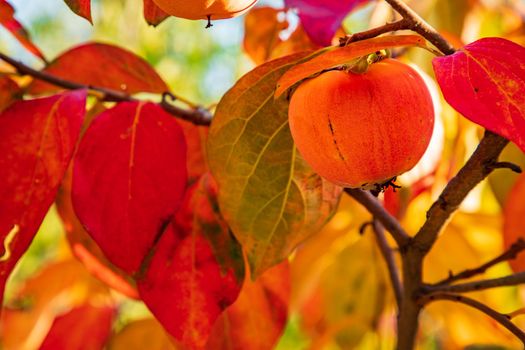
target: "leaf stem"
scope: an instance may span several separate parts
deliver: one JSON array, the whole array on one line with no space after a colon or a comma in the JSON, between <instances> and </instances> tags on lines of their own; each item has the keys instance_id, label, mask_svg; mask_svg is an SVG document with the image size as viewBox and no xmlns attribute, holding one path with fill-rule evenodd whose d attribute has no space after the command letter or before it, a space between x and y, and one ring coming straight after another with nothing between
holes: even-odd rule
<instances>
[{"instance_id":1,"label":"leaf stem","mask_svg":"<svg viewBox=\"0 0 525 350\"><path fill-rule=\"evenodd\" d=\"M55 76L32 68L12 58L5 54L0 52L0 59L6 62L15 68L21 74L32 76L32 77L69 90L84 89L94 91L102 95L103 99L107 101L113 101L117 102L128 101L135 101L138 100L129 95L119 91L97 86L86 85L63 79ZM194 108L186 109L171 104L163 100L159 104L165 111L174 116L193 123L197 125L209 125L211 121L212 115L210 111L202 107L196 107L191 103L187 102L185 103Z\"/></svg>"}]
</instances>

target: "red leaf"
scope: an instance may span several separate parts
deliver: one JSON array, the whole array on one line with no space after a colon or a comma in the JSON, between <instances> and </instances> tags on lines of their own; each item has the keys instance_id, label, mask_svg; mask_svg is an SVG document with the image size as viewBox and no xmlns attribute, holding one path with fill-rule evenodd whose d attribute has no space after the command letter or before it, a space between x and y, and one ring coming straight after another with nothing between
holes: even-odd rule
<instances>
[{"instance_id":1,"label":"red leaf","mask_svg":"<svg viewBox=\"0 0 525 350\"><path fill-rule=\"evenodd\" d=\"M27 249L43 219L53 201L73 153L85 112L86 91L75 91L40 99L16 102L0 115L0 197L0 236L3 242L2 256L0 258L0 299L1 301L6 280L19 259Z\"/></svg>"},{"instance_id":2,"label":"red leaf","mask_svg":"<svg viewBox=\"0 0 525 350\"><path fill-rule=\"evenodd\" d=\"M160 93L168 91L168 87L151 66L142 58L126 50L112 45L99 43L87 43L67 51L58 57L42 71L61 78L83 84L108 88L122 91L129 94L140 92ZM29 93L34 94L42 94L61 90L61 88L36 79L29 87Z\"/></svg>"},{"instance_id":3,"label":"red leaf","mask_svg":"<svg viewBox=\"0 0 525 350\"><path fill-rule=\"evenodd\" d=\"M285 327L288 316L288 306L290 294L290 278L289 265L287 261L268 270L254 282L247 279L237 300L220 317L215 324L207 345L208 350L240 350L244 349L259 350L273 350Z\"/></svg>"},{"instance_id":4,"label":"red leaf","mask_svg":"<svg viewBox=\"0 0 525 350\"><path fill-rule=\"evenodd\" d=\"M416 46L425 47L425 43L424 39L416 35L393 35L391 36L378 37L352 43L344 47L340 47L327 49L320 49L325 51L318 51L320 54L305 62L294 66L285 73L278 81L275 96L278 97L295 84L324 70L347 64L355 59L382 49L406 46Z\"/></svg>"},{"instance_id":5,"label":"red leaf","mask_svg":"<svg viewBox=\"0 0 525 350\"><path fill-rule=\"evenodd\" d=\"M202 175L208 171L208 167L206 159L206 142L209 128L206 126L198 126L189 122L181 120L180 123L183 129L187 144L187 159L188 181L191 184L197 181Z\"/></svg>"},{"instance_id":6,"label":"red leaf","mask_svg":"<svg viewBox=\"0 0 525 350\"><path fill-rule=\"evenodd\" d=\"M108 286L133 299L138 299L139 297L133 280L123 272L108 261L98 246L86 231L78 219L74 211L71 199L72 171L71 165L67 171L57 195L56 202L58 212L63 222L66 233L66 237L70 245L71 250L73 254L85 267L90 273Z\"/></svg>"},{"instance_id":7,"label":"red leaf","mask_svg":"<svg viewBox=\"0 0 525 350\"><path fill-rule=\"evenodd\" d=\"M22 92L18 84L8 77L0 77L0 112L1 112L12 103L22 95Z\"/></svg>"},{"instance_id":8,"label":"red leaf","mask_svg":"<svg viewBox=\"0 0 525 350\"><path fill-rule=\"evenodd\" d=\"M0 0L0 24L13 34L18 41L31 53L45 61L45 58L40 50L31 42L29 34L25 29L14 17L14 10L12 6L5 0Z\"/></svg>"},{"instance_id":9,"label":"red leaf","mask_svg":"<svg viewBox=\"0 0 525 350\"><path fill-rule=\"evenodd\" d=\"M70 311L66 314L55 319L50 330L39 349L44 350L93 349L103 349L105 344L111 333L112 329L112 322L115 315L115 308L111 306L94 306L89 304L85 304Z\"/></svg>"},{"instance_id":10,"label":"red leaf","mask_svg":"<svg viewBox=\"0 0 525 350\"><path fill-rule=\"evenodd\" d=\"M500 38L484 38L467 45L452 55L434 58L433 65L437 80L447 102L465 117L493 132L501 135L511 140L525 152L525 48L508 40Z\"/></svg>"},{"instance_id":11,"label":"red leaf","mask_svg":"<svg viewBox=\"0 0 525 350\"><path fill-rule=\"evenodd\" d=\"M324 46L330 45L331 41L347 14L359 5L371 1L369 0L285 0L285 4L289 7L293 7L298 9L300 20L310 38L317 44Z\"/></svg>"},{"instance_id":12,"label":"red leaf","mask_svg":"<svg viewBox=\"0 0 525 350\"><path fill-rule=\"evenodd\" d=\"M131 274L137 271L142 261L179 207L183 197L186 184L186 146L181 128L175 119L155 104L138 102L124 102L101 114L92 122L80 144L74 165L72 199L77 216L111 262Z\"/></svg>"},{"instance_id":13,"label":"red leaf","mask_svg":"<svg viewBox=\"0 0 525 350\"><path fill-rule=\"evenodd\" d=\"M200 182L199 187L195 186L187 193L185 203L173 224L168 227L158 244L144 277L138 281L139 292L147 306L170 334L189 348L199 349L204 347L216 319L224 309L235 301L241 288L244 277L244 264L241 247L234 239L227 226L217 213L216 192L210 192L210 178L206 176Z\"/></svg>"},{"instance_id":14,"label":"red leaf","mask_svg":"<svg viewBox=\"0 0 525 350\"><path fill-rule=\"evenodd\" d=\"M165 20L169 15L163 11L155 4L153 0L144 0L143 4L144 8L144 19L145 17L147 23L153 26L156 26Z\"/></svg>"},{"instance_id":15,"label":"red leaf","mask_svg":"<svg viewBox=\"0 0 525 350\"><path fill-rule=\"evenodd\" d=\"M92 22L91 11L91 0L65 0L65 2L72 11L76 14L84 18L90 22L91 24Z\"/></svg>"}]
</instances>

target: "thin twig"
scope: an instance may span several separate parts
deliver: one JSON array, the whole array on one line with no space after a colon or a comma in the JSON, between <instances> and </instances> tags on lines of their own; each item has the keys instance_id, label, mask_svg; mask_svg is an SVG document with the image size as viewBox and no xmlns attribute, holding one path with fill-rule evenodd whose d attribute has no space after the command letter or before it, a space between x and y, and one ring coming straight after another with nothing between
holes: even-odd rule
<instances>
[{"instance_id":1,"label":"thin twig","mask_svg":"<svg viewBox=\"0 0 525 350\"><path fill-rule=\"evenodd\" d=\"M427 219L424 224L414 238L414 243L421 251L423 255L428 252L436 240L441 229L449 218L458 208L470 191L490 174L494 169L487 165L494 163L509 141L502 137L486 130L483 138L475 151L467 162L458 173L447 185L437 200L431 207L427 213Z\"/></svg>"},{"instance_id":2,"label":"thin twig","mask_svg":"<svg viewBox=\"0 0 525 350\"><path fill-rule=\"evenodd\" d=\"M445 279L429 286L434 287L446 285L451 284L458 280L467 279L472 277L483 273L491 267L497 264L502 262L511 260L516 258L518 254L525 250L525 240L520 238L513 244L504 252L498 256L491 260L476 268L468 269L461 272L457 274L452 274Z\"/></svg>"},{"instance_id":3,"label":"thin twig","mask_svg":"<svg viewBox=\"0 0 525 350\"><path fill-rule=\"evenodd\" d=\"M435 301L444 300L452 301L460 303L467 305L484 313L504 327L517 337L525 346L525 333L511 321L511 317L508 315L500 313L484 304L473 299L463 296L455 294L443 293L438 294L434 294L427 297L421 299L420 302L427 303Z\"/></svg>"},{"instance_id":4,"label":"thin twig","mask_svg":"<svg viewBox=\"0 0 525 350\"><path fill-rule=\"evenodd\" d=\"M48 82L49 83L69 90L84 89L95 91L102 94L104 100L117 102L128 101L136 101L136 99L123 92L102 87L86 85L63 79L55 76L32 68L0 52L0 59L8 63L16 69L20 74L29 75L36 79ZM209 125L211 121L212 115L209 111L201 107L197 108L185 109L171 104L163 99L159 105L167 112L177 117L188 121L198 125Z\"/></svg>"},{"instance_id":5,"label":"thin twig","mask_svg":"<svg viewBox=\"0 0 525 350\"><path fill-rule=\"evenodd\" d=\"M403 19L393 22L374 28L364 31L348 35L345 37L340 39L340 46L345 46L353 42L359 41L367 39L376 37L382 34L405 29L410 29L410 21Z\"/></svg>"},{"instance_id":6,"label":"thin twig","mask_svg":"<svg viewBox=\"0 0 525 350\"><path fill-rule=\"evenodd\" d=\"M514 163L505 161L500 161L502 162L495 162L492 164L490 164L487 166L495 170L496 169L508 169L516 173L520 174L523 172L522 171L521 167Z\"/></svg>"},{"instance_id":7,"label":"thin twig","mask_svg":"<svg viewBox=\"0 0 525 350\"><path fill-rule=\"evenodd\" d=\"M514 286L525 283L525 272L521 272L511 275L507 276L498 278L482 280L471 282L452 285L443 285L435 286L431 285L425 286L422 289L423 294L436 293L443 292L460 293L464 293L477 291L494 288L508 286Z\"/></svg>"},{"instance_id":8,"label":"thin twig","mask_svg":"<svg viewBox=\"0 0 525 350\"><path fill-rule=\"evenodd\" d=\"M351 196L367 209L371 213L373 214L376 219L380 221L385 228L389 231L401 250L410 242L411 238L406 232L397 220L397 219L387 212L379 201L370 193L359 189L346 188L345 192Z\"/></svg>"},{"instance_id":9,"label":"thin twig","mask_svg":"<svg viewBox=\"0 0 525 350\"><path fill-rule=\"evenodd\" d=\"M386 263L388 270L390 279L398 308L400 307L402 299L402 286L397 266L395 260L392 248L389 245L386 238L384 233L384 229L382 225L379 221L374 219L372 224L375 237L383 257Z\"/></svg>"}]
</instances>

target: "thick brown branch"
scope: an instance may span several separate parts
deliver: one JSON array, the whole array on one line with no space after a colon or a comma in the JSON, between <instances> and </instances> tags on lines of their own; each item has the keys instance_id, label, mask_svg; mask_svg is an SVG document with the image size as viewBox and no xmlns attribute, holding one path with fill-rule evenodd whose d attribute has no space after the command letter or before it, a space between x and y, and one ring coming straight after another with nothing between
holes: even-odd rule
<instances>
[{"instance_id":1,"label":"thick brown branch","mask_svg":"<svg viewBox=\"0 0 525 350\"><path fill-rule=\"evenodd\" d=\"M351 196L367 209L371 213L372 213L377 220L388 230L400 248L401 250L410 242L411 238L405 231L396 218L395 218L387 212L379 201L370 193L359 189L346 188L345 192Z\"/></svg>"},{"instance_id":2,"label":"thick brown branch","mask_svg":"<svg viewBox=\"0 0 525 350\"><path fill-rule=\"evenodd\" d=\"M410 22L409 28L424 37L438 48L442 52L446 55L453 54L455 51L454 47L449 43L432 27L426 22L414 11L401 0L384 0L406 20Z\"/></svg>"},{"instance_id":3,"label":"thick brown branch","mask_svg":"<svg viewBox=\"0 0 525 350\"><path fill-rule=\"evenodd\" d=\"M443 292L458 293L464 293L477 291L494 288L508 286L514 286L525 283L525 272L521 272L515 274L499 278L483 280L453 285L425 286L422 290L424 294L433 293Z\"/></svg>"},{"instance_id":4,"label":"thick brown branch","mask_svg":"<svg viewBox=\"0 0 525 350\"><path fill-rule=\"evenodd\" d=\"M63 79L55 76L32 68L0 52L0 59L8 63L16 69L20 74L32 76L32 77L69 90L82 89L86 89L98 92L102 94L104 100L117 102L126 101L135 101L136 99L123 92L96 86L90 86ZM212 116L211 112L204 108L198 108L186 109L170 104L164 98L159 105L167 112L177 117L188 121L198 125L209 125L211 121Z\"/></svg>"},{"instance_id":5,"label":"thick brown branch","mask_svg":"<svg viewBox=\"0 0 525 350\"><path fill-rule=\"evenodd\" d=\"M458 208L470 191L490 174L494 170L491 164L495 163L503 149L508 144L508 140L487 130L476 150L467 162L454 178L450 181L435 203L431 207L427 213L427 220L421 228L414 238L414 243L421 251L423 255L428 252L436 240L441 229L449 218Z\"/></svg>"},{"instance_id":6,"label":"thick brown branch","mask_svg":"<svg viewBox=\"0 0 525 350\"><path fill-rule=\"evenodd\" d=\"M491 308L486 305L475 300L464 296L454 294L444 293L430 295L420 300L421 303L427 303L440 300L445 300L452 301L464 304L476 309L484 313L494 320L507 329L513 334L525 345L525 333L512 322L511 321L511 317L508 315L500 313Z\"/></svg>"},{"instance_id":7,"label":"thick brown branch","mask_svg":"<svg viewBox=\"0 0 525 350\"><path fill-rule=\"evenodd\" d=\"M402 286L395 260L394 256L393 251L389 245L386 238L384 233L384 229L382 225L378 220L374 220L372 226L373 224L373 230L379 247L388 269L389 275L398 307L399 308L401 304L402 300L402 292L403 294Z\"/></svg>"},{"instance_id":8,"label":"thick brown branch","mask_svg":"<svg viewBox=\"0 0 525 350\"><path fill-rule=\"evenodd\" d=\"M495 258L476 268L470 269L465 270L457 274L453 275L452 274L447 278L429 286L435 287L452 284L454 282L459 280L471 278L472 277L483 273L491 267L499 263L510 260L515 259L518 255L520 253L525 250L525 240L520 239L513 244L504 252L500 255Z\"/></svg>"}]
</instances>

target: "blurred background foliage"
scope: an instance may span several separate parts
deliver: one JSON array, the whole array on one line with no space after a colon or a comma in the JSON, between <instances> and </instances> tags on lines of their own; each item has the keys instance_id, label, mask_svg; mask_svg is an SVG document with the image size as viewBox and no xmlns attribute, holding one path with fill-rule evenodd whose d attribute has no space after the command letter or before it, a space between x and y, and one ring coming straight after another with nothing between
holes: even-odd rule
<instances>
[{"instance_id":1,"label":"blurred background foliage","mask_svg":"<svg viewBox=\"0 0 525 350\"><path fill-rule=\"evenodd\" d=\"M211 29L205 29L205 22L170 18L155 28L147 25L143 18L141 0L93 0L93 26L70 11L62 0L10 0L16 11L16 16L29 30L34 41L49 59L72 47L88 41L111 43L128 49L149 61L177 94L206 106L216 103L241 75L255 65L243 51L244 16L226 21L216 21ZM302 245L292 258L292 294L290 304L290 319L277 349L391 349L394 343L395 309L385 269L369 231L360 236L359 229L371 216L351 200L344 198L337 214L322 231ZM426 260L425 275L429 281L436 281L447 276L449 272L476 266L503 251L501 207L516 177L509 172L496 172L489 180L476 188L442 235L435 249ZM485 36L502 36L525 45L525 0L415 0L408 3L457 46ZM456 172L476 146L481 132L480 128L462 118L437 98L443 125L442 152L435 162L437 168L424 179L420 194L410 197L415 184L408 180L396 203L397 214L409 232L413 232L421 225L426 210L451 176ZM480 314L453 303L439 303L431 305L421 318L420 349L516 349L520 346L507 332ZM27 278L36 275L47 262L71 258L61 222L53 206L30 249L19 264L8 285L6 303L10 303ZM350 33L366 29L393 19L393 14L386 4L373 2L349 16L344 23L345 30ZM524 289L513 287L474 293L475 297L498 310L509 312L523 307ZM124 328L130 320L148 317L149 313L143 305L112 292L119 305L117 331ZM30 65L39 66L39 62L25 51L4 29L0 27L0 49ZM430 56L426 51L415 49L408 52L403 58L415 63L424 71L431 75ZM504 152L504 159L525 165L525 157L511 144ZM507 264L501 264L487 271L486 277L496 277L511 272ZM283 8L283 1L260 1L260 4ZM158 324L150 324L136 329L158 331ZM297 19L289 13L290 27L297 26ZM525 328L525 321L517 317L518 324ZM156 337L160 345L170 343ZM129 327L125 331L138 333ZM118 348L118 338L112 346Z\"/></svg>"}]
</instances>

